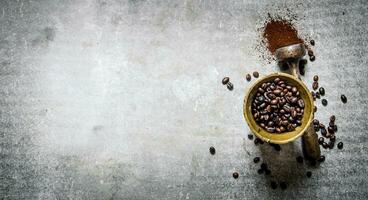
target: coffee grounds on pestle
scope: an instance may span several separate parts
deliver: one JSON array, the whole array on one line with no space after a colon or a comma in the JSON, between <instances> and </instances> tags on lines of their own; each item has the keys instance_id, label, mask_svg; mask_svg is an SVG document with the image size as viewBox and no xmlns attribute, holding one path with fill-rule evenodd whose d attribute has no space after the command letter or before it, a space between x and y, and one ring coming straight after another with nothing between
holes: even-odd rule
<instances>
[{"instance_id":1,"label":"coffee grounds on pestle","mask_svg":"<svg viewBox=\"0 0 368 200\"><path fill-rule=\"evenodd\" d=\"M290 21L281 19L269 19L271 20L267 21L264 27L263 37L263 41L266 45L266 46L273 56L274 52L275 54L276 49L293 44L304 43L303 39L299 38L298 33L298 32Z\"/></svg>"}]
</instances>

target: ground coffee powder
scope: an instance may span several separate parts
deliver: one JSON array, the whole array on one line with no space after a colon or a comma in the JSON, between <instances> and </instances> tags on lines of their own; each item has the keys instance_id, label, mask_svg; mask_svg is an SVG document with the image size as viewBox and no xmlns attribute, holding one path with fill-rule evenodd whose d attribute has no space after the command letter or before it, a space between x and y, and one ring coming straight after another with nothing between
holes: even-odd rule
<instances>
[{"instance_id":1,"label":"ground coffee powder","mask_svg":"<svg viewBox=\"0 0 368 200\"><path fill-rule=\"evenodd\" d=\"M299 37L297 31L291 22L286 20L278 19L269 19L271 20L267 21L264 27L263 38L263 42L271 53L273 55L278 48L294 44L300 43L304 43L304 40Z\"/></svg>"}]
</instances>

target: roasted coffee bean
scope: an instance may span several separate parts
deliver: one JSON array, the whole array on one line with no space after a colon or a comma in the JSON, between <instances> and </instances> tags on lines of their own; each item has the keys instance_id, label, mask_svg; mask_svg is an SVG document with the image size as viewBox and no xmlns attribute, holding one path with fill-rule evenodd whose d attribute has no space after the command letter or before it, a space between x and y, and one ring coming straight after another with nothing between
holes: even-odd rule
<instances>
[{"instance_id":1,"label":"roasted coffee bean","mask_svg":"<svg viewBox=\"0 0 368 200\"><path fill-rule=\"evenodd\" d=\"M317 112L317 106L314 106L314 113Z\"/></svg>"},{"instance_id":2,"label":"roasted coffee bean","mask_svg":"<svg viewBox=\"0 0 368 200\"><path fill-rule=\"evenodd\" d=\"M329 126L327 130L328 130L328 133L333 134L334 134L334 128L330 126Z\"/></svg>"},{"instance_id":3,"label":"roasted coffee bean","mask_svg":"<svg viewBox=\"0 0 368 200\"><path fill-rule=\"evenodd\" d=\"M322 138L321 136L318 140L318 142L321 146L323 144L324 140L323 136Z\"/></svg>"},{"instance_id":4,"label":"roasted coffee bean","mask_svg":"<svg viewBox=\"0 0 368 200\"><path fill-rule=\"evenodd\" d=\"M275 127L268 127L266 128L267 132L274 133L275 131Z\"/></svg>"},{"instance_id":5,"label":"roasted coffee bean","mask_svg":"<svg viewBox=\"0 0 368 200\"><path fill-rule=\"evenodd\" d=\"M312 85L313 90L317 90L318 88L318 82L316 81L314 81Z\"/></svg>"},{"instance_id":6,"label":"roasted coffee bean","mask_svg":"<svg viewBox=\"0 0 368 200\"><path fill-rule=\"evenodd\" d=\"M310 57L310 61L312 62L316 60L314 59L316 59L314 55L313 55L311 56Z\"/></svg>"},{"instance_id":7,"label":"roasted coffee bean","mask_svg":"<svg viewBox=\"0 0 368 200\"><path fill-rule=\"evenodd\" d=\"M343 149L343 142L339 142L337 145L338 149Z\"/></svg>"},{"instance_id":8,"label":"roasted coffee bean","mask_svg":"<svg viewBox=\"0 0 368 200\"><path fill-rule=\"evenodd\" d=\"M222 84L225 85L229 82L230 78L229 80L229 77L224 77L222 80Z\"/></svg>"},{"instance_id":9,"label":"roasted coffee bean","mask_svg":"<svg viewBox=\"0 0 368 200\"><path fill-rule=\"evenodd\" d=\"M321 97L319 92L316 92L316 98L318 99L322 98Z\"/></svg>"},{"instance_id":10,"label":"roasted coffee bean","mask_svg":"<svg viewBox=\"0 0 368 200\"><path fill-rule=\"evenodd\" d=\"M260 157L256 157L253 159L254 163L258 163L260 161Z\"/></svg>"},{"instance_id":11,"label":"roasted coffee bean","mask_svg":"<svg viewBox=\"0 0 368 200\"><path fill-rule=\"evenodd\" d=\"M331 140L329 141L335 142L336 141L336 137L337 136L333 135L329 138Z\"/></svg>"},{"instance_id":12,"label":"roasted coffee bean","mask_svg":"<svg viewBox=\"0 0 368 200\"><path fill-rule=\"evenodd\" d=\"M335 134L338 130L338 129L337 125L334 125L333 127Z\"/></svg>"},{"instance_id":13,"label":"roasted coffee bean","mask_svg":"<svg viewBox=\"0 0 368 200\"><path fill-rule=\"evenodd\" d=\"M251 80L251 75L249 74L246 75L246 80L249 81Z\"/></svg>"},{"instance_id":14,"label":"roasted coffee bean","mask_svg":"<svg viewBox=\"0 0 368 200\"><path fill-rule=\"evenodd\" d=\"M266 168L265 173L266 175L270 175L271 174L271 170L267 169Z\"/></svg>"},{"instance_id":15,"label":"roasted coffee bean","mask_svg":"<svg viewBox=\"0 0 368 200\"><path fill-rule=\"evenodd\" d=\"M231 82L229 82L226 84L228 89L231 91L232 91L234 86L233 85Z\"/></svg>"},{"instance_id":16,"label":"roasted coffee bean","mask_svg":"<svg viewBox=\"0 0 368 200\"><path fill-rule=\"evenodd\" d=\"M316 119L314 119L313 122L313 124L317 126L318 125L319 127L319 121Z\"/></svg>"},{"instance_id":17,"label":"roasted coffee bean","mask_svg":"<svg viewBox=\"0 0 368 200\"><path fill-rule=\"evenodd\" d=\"M319 76L318 75L314 75L313 80L314 81L318 81L319 80Z\"/></svg>"},{"instance_id":18,"label":"roasted coffee bean","mask_svg":"<svg viewBox=\"0 0 368 200\"><path fill-rule=\"evenodd\" d=\"M324 127L326 126L321 123L319 123L319 127L322 128L326 128Z\"/></svg>"},{"instance_id":19,"label":"roasted coffee bean","mask_svg":"<svg viewBox=\"0 0 368 200\"><path fill-rule=\"evenodd\" d=\"M274 81L274 83L278 84L278 82L282 79L278 78L275 78Z\"/></svg>"},{"instance_id":20,"label":"roasted coffee bean","mask_svg":"<svg viewBox=\"0 0 368 200\"><path fill-rule=\"evenodd\" d=\"M322 96L326 95L325 94L325 89L322 87L320 87L319 90L319 94Z\"/></svg>"},{"instance_id":21,"label":"roasted coffee bean","mask_svg":"<svg viewBox=\"0 0 368 200\"><path fill-rule=\"evenodd\" d=\"M280 187L282 190L286 190L287 189L287 185L286 182L280 182Z\"/></svg>"},{"instance_id":22,"label":"roasted coffee bean","mask_svg":"<svg viewBox=\"0 0 368 200\"><path fill-rule=\"evenodd\" d=\"M345 95L341 95L341 100L343 103L347 103L347 97Z\"/></svg>"},{"instance_id":23,"label":"roasted coffee bean","mask_svg":"<svg viewBox=\"0 0 368 200\"><path fill-rule=\"evenodd\" d=\"M313 126L316 132L317 132L321 129L320 128L317 124L317 126L315 125Z\"/></svg>"},{"instance_id":24,"label":"roasted coffee bean","mask_svg":"<svg viewBox=\"0 0 368 200\"><path fill-rule=\"evenodd\" d=\"M262 163L261 165L261 169L265 170L269 168L268 167L266 163Z\"/></svg>"},{"instance_id":25,"label":"roasted coffee bean","mask_svg":"<svg viewBox=\"0 0 368 200\"><path fill-rule=\"evenodd\" d=\"M274 105L278 104L279 101L276 99L274 99L270 102L273 106Z\"/></svg>"},{"instance_id":26,"label":"roasted coffee bean","mask_svg":"<svg viewBox=\"0 0 368 200\"><path fill-rule=\"evenodd\" d=\"M275 181L271 181L271 188L273 189L277 189L277 183Z\"/></svg>"},{"instance_id":27,"label":"roasted coffee bean","mask_svg":"<svg viewBox=\"0 0 368 200\"><path fill-rule=\"evenodd\" d=\"M258 169L257 172L259 174L261 174L265 171L262 169Z\"/></svg>"},{"instance_id":28,"label":"roasted coffee bean","mask_svg":"<svg viewBox=\"0 0 368 200\"><path fill-rule=\"evenodd\" d=\"M236 179L239 177L239 173L238 172L234 172L233 174L233 178Z\"/></svg>"},{"instance_id":29,"label":"roasted coffee bean","mask_svg":"<svg viewBox=\"0 0 368 200\"><path fill-rule=\"evenodd\" d=\"M322 155L317 159L319 163L320 162L324 162L325 161L325 157L326 156Z\"/></svg>"},{"instance_id":30,"label":"roasted coffee bean","mask_svg":"<svg viewBox=\"0 0 368 200\"><path fill-rule=\"evenodd\" d=\"M309 179L312 175L312 172L311 171L307 171L306 174L306 175Z\"/></svg>"},{"instance_id":31,"label":"roasted coffee bean","mask_svg":"<svg viewBox=\"0 0 368 200\"><path fill-rule=\"evenodd\" d=\"M315 41L313 40L311 40L310 43L313 47L315 45Z\"/></svg>"},{"instance_id":32,"label":"roasted coffee bean","mask_svg":"<svg viewBox=\"0 0 368 200\"><path fill-rule=\"evenodd\" d=\"M261 140L259 138L255 138L254 143L256 145L258 145L259 144Z\"/></svg>"},{"instance_id":33,"label":"roasted coffee bean","mask_svg":"<svg viewBox=\"0 0 368 200\"><path fill-rule=\"evenodd\" d=\"M327 133L327 132L326 128L320 128L321 132L321 135L325 137L326 137Z\"/></svg>"},{"instance_id":34,"label":"roasted coffee bean","mask_svg":"<svg viewBox=\"0 0 368 200\"><path fill-rule=\"evenodd\" d=\"M254 136L252 134L248 134L248 138L249 140L253 140Z\"/></svg>"},{"instance_id":35,"label":"roasted coffee bean","mask_svg":"<svg viewBox=\"0 0 368 200\"><path fill-rule=\"evenodd\" d=\"M256 78L260 77L259 76L259 74L256 70L254 73L253 71L253 76Z\"/></svg>"},{"instance_id":36,"label":"roasted coffee bean","mask_svg":"<svg viewBox=\"0 0 368 200\"><path fill-rule=\"evenodd\" d=\"M299 99L298 101L298 105L300 108L304 108L305 104L304 105L304 100L303 99Z\"/></svg>"},{"instance_id":37,"label":"roasted coffee bean","mask_svg":"<svg viewBox=\"0 0 368 200\"><path fill-rule=\"evenodd\" d=\"M314 54L312 50L308 50L308 54L309 56L313 56Z\"/></svg>"},{"instance_id":38,"label":"roasted coffee bean","mask_svg":"<svg viewBox=\"0 0 368 200\"><path fill-rule=\"evenodd\" d=\"M328 143L324 142L323 141L322 146L325 150L326 149L330 147L329 146Z\"/></svg>"},{"instance_id":39,"label":"roasted coffee bean","mask_svg":"<svg viewBox=\"0 0 368 200\"><path fill-rule=\"evenodd\" d=\"M332 115L330 118L330 122L335 122L336 118L335 115Z\"/></svg>"},{"instance_id":40,"label":"roasted coffee bean","mask_svg":"<svg viewBox=\"0 0 368 200\"><path fill-rule=\"evenodd\" d=\"M333 127L335 124L334 122L330 121L329 124L329 126Z\"/></svg>"},{"instance_id":41,"label":"roasted coffee bean","mask_svg":"<svg viewBox=\"0 0 368 200\"><path fill-rule=\"evenodd\" d=\"M296 159L298 163L303 163L303 157L302 156L298 156Z\"/></svg>"},{"instance_id":42,"label":"roasted coffee bean","mask_svg":"<svg viewBox=\"0 0 368 200\"><path fill-rule=\"evenodd\" d=\"M322 99L322 104L323 106L327 106L328 102L326 99Z\"/></svg>"},{"instance_id":43,"label":"roasted coffee bean","mask_svg":"<svg viewBox=\"0 0 368 200\"><path fill-rule=\"evenodd\" d=\"M281 150L281 146L278 144L276 144L273 146L276 151L280 151Z\"/></svg>"},{"instance_id":44,"label":"roasted coffee bean","mask_svg":"<svg viewBox=\"0 0 368 200\"><path fill-rule=\"evenodd\" d=\"M311 91L311 94L314 101L316 100L316 93L313 91Z\"/></svg>"},{"instance_id":45,"label":"roasted coffee bean","mask_svg":"<svg viewBox=\"0 0 368 200\"><path fill-rule=\"evenodd\" d=\"M210 154L214 155L216 151L214 147L212 146L209 148Z\"/></svg>"},{"instance_id":46,"label":"roasted coffee bean","mask_svg":"<svg viewBox=\"0 0 368 200\"><path fill-rule=\"evenodd\" d=\"M329 144L329 149L333 149L334 147L334 142L331 141L327 144Z\"/></svg>"}]
</instances>

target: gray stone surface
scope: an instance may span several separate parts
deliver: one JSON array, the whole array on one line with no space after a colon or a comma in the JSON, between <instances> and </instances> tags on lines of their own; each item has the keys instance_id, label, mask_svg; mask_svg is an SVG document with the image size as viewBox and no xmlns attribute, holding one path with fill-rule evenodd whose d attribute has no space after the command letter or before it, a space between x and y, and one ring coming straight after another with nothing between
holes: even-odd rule
<instances>
[{"instance_id":1,"label":"gray stone surface","mask_svg":"<svg viewBox=\"0 0 368 200\"><path fill-rule=\"evenodd\" d=\"M24 1L0 0L0 193L1 199L318 199L366 199L368 194L367 167L367 123L368 71L367 64L368 4L367 0L355 1L333 0L291 1L253 0L205 1L155 1L133 0L128 1L106 0L77 1L65 0ZM259 29L269 13L285 15L288 8L300 17L296 24L301 34L315 39L316 61L308 64L306 74L303 78L310 89L312 76L317 73L327 93L328 107L322 107L319 100L317 118L326 123L330 114L336 114L339 128L338 139L346 144L343 150L322 151L327 157L326 163L314 168L296 164L295 157L301 154L300 141L282 146L282 152L276 152L267 145L256 146L245 137L249 132L242 115L242 105L245 91L251 85L245 81L245 74L257 70L263 75L279 70L274 63L269 64L259 57L263 54L255 49L259 43ZM270 166L273 175L267 177L256 174L259 166L252 163L253 156L261 156ZM271 180L288 181L288 190L273 190L268 186ZM229 76L236 87L231 93L220 83L223 76ZM348 98L348 103L344 106L338 98L343 92ZM212 157L207 150L213 144L218 152ZM234 171L240 172L240 178L236 180L231 177ZM312 178L306 178L305 173L309 170L313 172Z\"/></svg>"}]
</instances>

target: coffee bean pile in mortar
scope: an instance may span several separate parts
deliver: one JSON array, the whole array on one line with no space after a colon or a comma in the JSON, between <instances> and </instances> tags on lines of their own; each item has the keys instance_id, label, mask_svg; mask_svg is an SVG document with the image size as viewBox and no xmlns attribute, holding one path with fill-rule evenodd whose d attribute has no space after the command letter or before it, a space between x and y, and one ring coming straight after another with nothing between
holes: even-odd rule
<instances>
[{"instance_id":1,"label":"coffee bean pile in mortar","mask_svg":"<svg viewBox=\"0 0 368 200\"><path fill-rule=\"evenodd\" d=\"M257 91L256 96L253 100L252 105L252 113L254 118L258 125L265 129L267 132L274 133L281 133L293 131L297 127L303 123L301 121L303 116L305 103L301 97L299 92L297 88L289 84L285 81L279 78L275 78L274 80L264 83L259 87Z\"/></svg>"}]
</instances>

